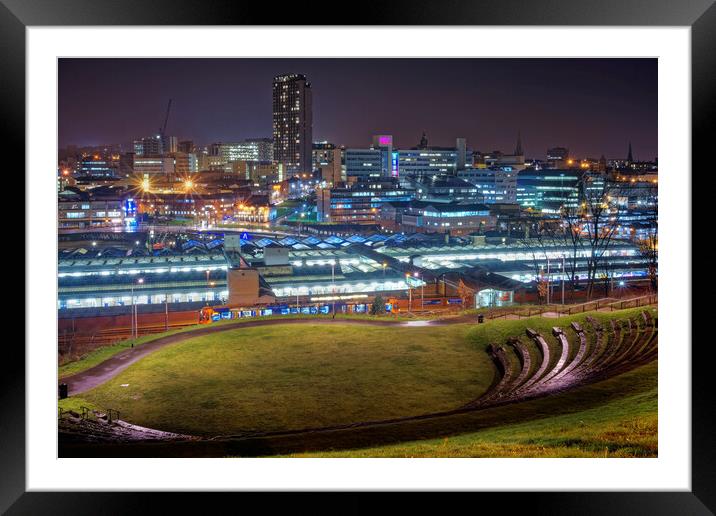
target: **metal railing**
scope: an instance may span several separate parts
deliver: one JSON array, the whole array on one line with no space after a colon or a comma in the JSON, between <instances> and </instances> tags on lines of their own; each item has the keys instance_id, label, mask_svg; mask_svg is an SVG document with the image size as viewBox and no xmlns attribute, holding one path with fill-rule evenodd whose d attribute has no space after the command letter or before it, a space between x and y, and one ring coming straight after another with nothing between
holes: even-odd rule
<instances>
[{"instance_id":1,"label":"metal railing","mask_svg":"<svg viewBox=\"0 0 716 516\"><path fill-rule=\"evenodd\" d=\"M72 345L73 347L87 345L94 347L109 345L131 338L131 328L111 328L98 331L90 334L72 333L65 333L58 335L58 344L61 349L67 349ZM138 327L138 336L160 333L167 331L165 324L150 326ZM197 324L196 322L188 322L186 323L175 323L169 325L169 330L179 329Z\"/></svg>"},{"instance_id":2,"label":"metal railing","mask_svg":"<svg viewBox=\"0 0 716 516\"><path fill-rule=\"evenodd\" d=\"M541 315L548 312L555 313L561 316L606 309L610 311L653 305L658 304L658 294L650 294L633 298L621 300L609 297L578 304L562 307L552 305L536 307L521 308L517 307L511 310L483 314L486 319L498 319L511 317L522 318L527 318Z\"/></svg>"}]
</instances>

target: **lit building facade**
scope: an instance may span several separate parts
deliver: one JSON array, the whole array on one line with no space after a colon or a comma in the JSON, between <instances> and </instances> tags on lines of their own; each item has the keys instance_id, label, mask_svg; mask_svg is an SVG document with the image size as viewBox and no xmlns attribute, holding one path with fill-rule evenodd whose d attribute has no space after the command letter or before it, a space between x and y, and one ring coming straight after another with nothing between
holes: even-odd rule
<instances>
[{"instance_id":1,"label":"lit building facade","mask_svg":"<svg viewBox=\"0 0 716 516\"><path fill-rule=\"evenodd\" d=\"M273 160L282 164L287 174L304 173L312 173L312 93L311 86L304 74L287 74L276 76L273 81Z\"/></svg>"},{"instance_id":2,"label":"lit building facade","mask_svg":"<svg viewBox=\"0 0 716 516\"><path fill-rule=\"evenodd\" d=\"M494 228L497 220L491 213L489 207L483 204L437 203L427 203L421 202L411 204L402 214L402 230L408 232L441 233L447 233L458 235Z\"/></svg>"},{"instance_id":3,"label":"lit building facade","mask_svg":"<svg viewBox=\"0 0 716 516\"><path fill-rule=\"evenodd\" d=\"M420 149L398 150L398 169L397 174L401 177L411 176L420 178L443 174L455 174L457 169L458 161L458 151L455 149Z\"/></svg>"},{"instance_id":4,"label":"lit building facade","mask_svg":"<svg viewBox=\"0 0 716 516\"><path fill-rule=\"evenodd\" d=\"M583 173L578 170L542 170L526 169L518 173L517 180L516 200L522 207L531 209L538 212L555 214L560 212L562 207L573 208L578 207L580 196L580 183Z\"/></svg>"},{"instance_id":5,"label":"lit building facade","mask_svg":"<svg viewBox=\"0 0 716 516\"><path fill-rule=\"evenodd\" d=\"M212 154L216 156L221 156L226 163L237 161L272 161L273 157L273 143L271 139L267 138L261 139L248 139L241 142L233 143L219 143L211 145Z\"/></svg>"},{"instance_id":6,"label":"lit building facade","mask_svg":"<svg viewBox=\"0 0 716 516\"><path fill-rule=\"evenodd\" d=\"M198 172L198 162L195 154L191 153L176 152L171 155L174 161L174 172L181 177L185 177Z\"/></svg>"},{"instance_id":7,"label":"lit building facade","mask_svg":"<svg viewBox=\"0 0 716 516\"><path fill-rule=\"evenodd\" d=\"M480 201L481 197L479 190L476 186L465 180L455 176L443 174L432 176L406 180L415 191L416 199L443 202L475 202Z\"/></svg>"},{"instance_id":8,"label":"lit building facade","mask_svg":"<svg viewBox=\"0 0 716 516\"><path fill-rule=\"evenodd\" d=\"M384 174L384 165L383 152L379 149L346 149L344 153L345 157L345 162L346 176L347 180L354 178L359 181L366 181L380 179Z\"/></svg>"},{"instance_id":9,"label":"lit building facade","mask_svg":"<svg viewBox=\"0 0 716 516\"><path fill-rule=\"evenodd\" d=\"M82 158L78 164L77 175L80 176L103 177L117 177L119 172L118 161L114 161L108 158L104 158L98 155L93 155Z\"/></svg>"},{"instance_id":10,"label":"lit building facade","mask_svg":"<svg viewBox=\"0 0 716 516\"><path fill-rule=\"evenodd\" d=\"M464 179L474 185L478 190L482 202L487 204L500 203L517 203L517 171L507 166L505 167L477 168L471 168L458 172L458 177Z\"/></svg>"},{"instance_id":11,"label":"lit building facade","mask_svg":"<svg viewBox=\"0 0 716 516\"><path fill-rule=\"evenodd\" d=\"M67 199L60 195L58 201L58 228L63 229L120 226L124 223L124 204L122 198L92 199L79 200L77 199Z\"/></svg>"},{"instance_id":12,"label":"lit building facade","mask_svg":"<svg viewBox=\"0 0 716 516\"><path fill-rule=\"evenodd\" d=\"M136 157L161 156L164 152L164 143L160 135L157 135L153 137L142 138L134 141L134 153Z\"/></svg>"},{"instance_id":13,"label":"lit building facade","mask_svg":"<svg viewBox=\"0 0 716 516\"><path fill-rule=\"evenodd\" d=\"M145 156L139 156L135 154L133 168L134 173L143 176L151 176L162 175L167 176L174 173L174 159L170 156L153 156L149 157Z\"/></svg>"},{"instance_id":14,"label":"lit building facade","mask_svg":"<svg viewBox=\"0 0 716 516\"><path fill-rule=\"evenodd\" d=\"M366 224L374 224L380 220L380 209L385 203L400 201L408 201L414 199L414 191L402 187L395 181L384 181L378 182L356 183L348 187L342 188L321 189L317 190L317 205L318 221L322 222Z\"/></svg>"}]
</instances>

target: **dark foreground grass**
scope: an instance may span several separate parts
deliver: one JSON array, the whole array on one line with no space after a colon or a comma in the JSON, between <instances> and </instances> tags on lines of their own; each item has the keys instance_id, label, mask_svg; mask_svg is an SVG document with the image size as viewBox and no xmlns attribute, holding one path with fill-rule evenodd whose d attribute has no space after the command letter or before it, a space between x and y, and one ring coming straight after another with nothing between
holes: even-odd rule
<instances>
[{"instance_id":1,"label":"dark foreground grass","mask_svg":"<svg viewBox=\"0 0 716 516\"><path fill-rule=\"evenodd\" d=\"M82 398L98 406L119 410L122 419L141 425L174 432L208 436L287 430L345 424L368 420L401 417L451 409L478 397L490 386L495 370L488 356L465 337L470 325L460 324L438 327L391 327L305 324L242 328L196 338L161 349L129 367L112 380L83 394Z\"/></svg>"},{"instance_id":2,"label":"dark foreground grass","mask_svg":"<svg viewBox=\"0 0 716 516\"><path fill-rule=\"evenodd\" d=\"M259 456L346 457L657 457L657 364L654 362L613 378L554 396L511 405L450 416L392 424L295 435L257 437L241 439L210 440L179 443L66 445L60 442L60 457L255 457Z\"/></svg>"},{"instance_id":3,"label":"dark foreground grass","mask_svg":"<svg viewBox=\"0 0 716 516\"><path fill-rule=\"evenodd\" d=\"M295 457L386 457L390 458L421 457L656 457L658 453L658 436L656 364L652 363L615 380L580 389L581 396L576 399L559 396L572 412L560 415L546 416L545 409L560 411L553 403L537 400L495 410L491 418L503 414L506 419L514 420L518 409L537 417L526 422L501 425L480 431L390 445L337 451L300 453L288 455ZM590 407L604 390L618 385L623 391L621 395L606 397L604 403L580 411L579 406Z\"/></svg>"}]
</instances>

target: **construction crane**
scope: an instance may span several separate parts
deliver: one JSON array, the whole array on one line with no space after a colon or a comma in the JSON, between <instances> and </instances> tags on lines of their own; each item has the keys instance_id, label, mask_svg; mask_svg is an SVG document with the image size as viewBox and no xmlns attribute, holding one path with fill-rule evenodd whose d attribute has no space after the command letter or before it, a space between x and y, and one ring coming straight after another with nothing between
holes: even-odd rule
<instances>
[{"instance_id":1,"label":"construction crane","mask_svg":"<svg viewBox=\"0 0 716 516\"><path fill-rule=\"evenodd\" d=\"M162 126L159 130L160 138L164 139L169 116L172 102L172 100L170 97L167 107L164 122Z\"/></svg>"}]
</instances>

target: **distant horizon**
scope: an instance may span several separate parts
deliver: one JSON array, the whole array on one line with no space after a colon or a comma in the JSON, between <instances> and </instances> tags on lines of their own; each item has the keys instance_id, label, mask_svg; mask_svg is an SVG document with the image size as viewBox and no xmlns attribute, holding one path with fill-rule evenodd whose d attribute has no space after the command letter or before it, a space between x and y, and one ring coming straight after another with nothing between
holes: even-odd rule
<instances>
[{"instance_id":1,"label":"distant horizon","mask_svg":"<svg viewBox=\"0 0 716 516\"><path fill-rule=\"evenodd\" d=\"M269 59L74 59L59 59L59 95L58 148L112 145L128 145L135 139L156 134L164 118L169 98L173 101L166 134L193 141L199 146L255 138L271 138L271 85L274 75L291 72L306 74L313 91L313 139L351 148L369 148L374 134L392 134L395 148L414 148L425 131L429 146L454 146L456 137L464 137L470 150L513 152L520 132L526 158L543 159L549 147L566 147L574 157L625 159L631 142L635 161L652 161L658 157L657 59Z\"/></svg>"}]
</instances>

